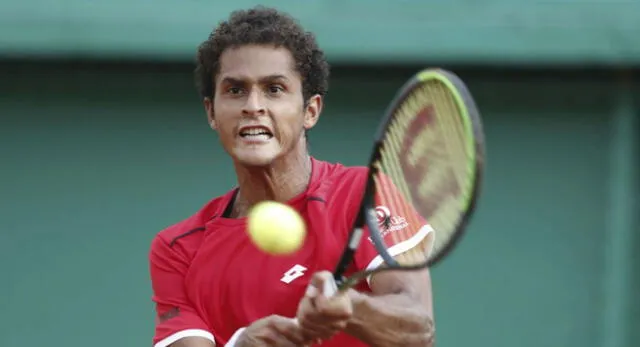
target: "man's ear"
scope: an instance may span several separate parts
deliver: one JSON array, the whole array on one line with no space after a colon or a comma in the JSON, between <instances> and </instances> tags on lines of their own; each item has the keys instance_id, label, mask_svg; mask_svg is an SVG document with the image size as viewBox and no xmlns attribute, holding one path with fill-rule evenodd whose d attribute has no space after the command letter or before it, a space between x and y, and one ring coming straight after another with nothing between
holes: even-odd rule
<instances>
[{"instance_id":1,"label":"man's ear","mask_svg":"<svg viewBox=\"0 0 640 347\"><path fill-rule=\"evenodd\" d=\"M322 96L318 95L313 95L307 102L305 110L304 127L307 131L312 128L317 124L323 107L323 101Z\"/></svg>"},{"instance_id":2,"label":"man's ear","mask_svg":"<svg viewBox=\"0 0 640 347\"><path fill-rule=\"evenodd\" d=\"M214 104L213 99L210 97L205 97L203 101L203 103L207 116L208 122L212 130L217 130L217 126L214 115L214 108L213 110Z\"/></svg>"}]
</instances>

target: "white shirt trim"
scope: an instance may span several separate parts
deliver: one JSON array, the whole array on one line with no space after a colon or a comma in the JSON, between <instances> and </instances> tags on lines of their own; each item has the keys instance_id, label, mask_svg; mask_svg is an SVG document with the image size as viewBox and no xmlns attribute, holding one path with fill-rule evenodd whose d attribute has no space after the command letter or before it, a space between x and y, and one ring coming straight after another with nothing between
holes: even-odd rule
<instances>
[{"instance_id":1,"label":"white shirt trim","mask_svg":"<svg viewBox=\"0 0 640 347\"><path fill-rule=\"evenodd\" d=\"M186 329L188 330L183 330L175 333L163 339L155 344L154 347L166 347L175 342L183 338L190 337L201 337L209 340L213 342L215 347L215 340L213 334L207 331L199 329Z\"/></svg>"},{"instance_id":2,"label":"white shirt trim","mask_svg":"<svg viewBox=\"0 0 640 347\"><path fill-rule=\"evenodd\" d=\"M242 333L245 329L244 327L239 329L232 335L232 336L229 341L225 344L225 347L234 347L237 341Z\"/></svg>"},{"instance_id":3,"label":"white shirt trim","mask_svg":"<svg viewBox=\"0 0 640 347\"><path fill-rule=\"evenodd\" d=\"M392 246L388 250L389 254L393 257L405 252L409 250L417 245L426 237L435 230L428 223L419 229L413 236L406 240L398 243ZM370 261L365 270L370 270L374 269L378 267L384 262L383 258L379 255L378 255ZM370 285L370 280L371 276L368 276L366 280L368 285ZM435 242L431 242L431 251Z\"/></svg>"}]
</instances>

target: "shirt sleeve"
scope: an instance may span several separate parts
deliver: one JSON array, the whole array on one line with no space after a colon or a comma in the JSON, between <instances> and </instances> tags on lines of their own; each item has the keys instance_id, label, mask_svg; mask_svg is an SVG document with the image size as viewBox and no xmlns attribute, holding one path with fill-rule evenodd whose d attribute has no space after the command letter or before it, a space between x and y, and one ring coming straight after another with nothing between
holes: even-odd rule
<instances>
[{"instance_id":1,"label":"shirt sleeve","mask_svg":"<svg viewBox=\"0 0 640 347\"><path fill-rule=\"evenodd\" d=\"M375 205L375 210L378 221L379 230L383 235L383 239L390 254L398 259L404 255L409 256L408 251L421 247L419 252L430 253L433 247L435 232L431 226L400 193L391 180L385 176L381 176L376 186ZM355 256L355 264L358 270L373 269L383 264L383 260L376 249L371 237L367 226L359 248Z\"/></svg>"},{"instance_id":2,"label":"shirt sleeve","mask_svg":"<svg viewBox=\"0 0 640 347\"><path fill-rule=\"evenodd\" d=\"M153 340L154 347L165 347L183 338L196 336L205 338L215 342L214 336L205 323L198 315L187 297L184 286L184 277L189 263L185 256L174 250L161 237L157 236L152 243L149 257L150 265L150 272L153 294L152 300L155 304L156 315L155 334Z\"/></svg>"}]
</instances>

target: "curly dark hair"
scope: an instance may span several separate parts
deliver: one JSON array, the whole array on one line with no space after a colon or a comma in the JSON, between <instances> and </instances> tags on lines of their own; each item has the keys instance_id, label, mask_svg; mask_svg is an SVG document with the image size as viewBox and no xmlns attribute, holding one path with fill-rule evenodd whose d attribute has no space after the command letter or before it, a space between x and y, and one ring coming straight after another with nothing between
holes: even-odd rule
<instances>
[{"instance_id":1,"label":"curly dark hair","mask_svg":"<svg viewBox=\"0 0 640 347\"><path fill-rule=\"evenodd\" d=\"M198 48L195 73L196 85L202 97L210 97L214 95L215 77L219 72L219 60L222 53L228 48L251 44L258 44L271 45L288 49L292 54L296 64L295 68L302 78L302 85L303 97L305 101L317 94L324 96L328 92L329 65L322 50L318 46L314 34L305 31L299 23L291 16L276 9L258 6L247 10L234 11L226 21L221 22Z\"/></svg>"}]
</instances>

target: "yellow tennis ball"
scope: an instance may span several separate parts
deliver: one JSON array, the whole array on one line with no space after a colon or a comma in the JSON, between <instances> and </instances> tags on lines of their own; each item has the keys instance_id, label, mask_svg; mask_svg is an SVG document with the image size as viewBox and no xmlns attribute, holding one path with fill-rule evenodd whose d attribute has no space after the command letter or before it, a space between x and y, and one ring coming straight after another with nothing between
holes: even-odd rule
<instances>
[{"instance_id":1,"label":"yellow tennis ball","mask_svg":"<svg viewBox=\"0 0 640 347\"><path fill-rule=\"evenodd\" d=\"M249 237L258 248L267 253L275 255L284 255L293 253L302 247L306 234L306 227L303 219L297 211L288 205L272 201L265 201L257 204L251 209L248 215L247 225Z\"/></svg>"}]
</instances>

